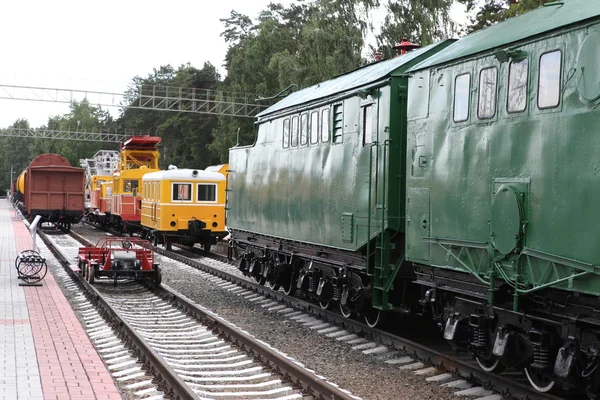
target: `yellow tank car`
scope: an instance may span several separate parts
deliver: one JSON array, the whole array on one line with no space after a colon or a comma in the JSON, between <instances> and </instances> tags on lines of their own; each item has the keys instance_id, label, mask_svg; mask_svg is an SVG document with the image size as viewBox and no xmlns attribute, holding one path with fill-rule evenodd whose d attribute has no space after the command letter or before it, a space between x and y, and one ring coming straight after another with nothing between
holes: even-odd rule
<instances>
[{"instance_id":1,"label":"yellow tank car","mask_svg":"<svg viewBox=\"0 0 600 400\"><path fill-rule=\"evenodd\" d=\"M17 191L23 194L24 194L25 182L25 176L26 172L24 171L18 176L17 181Z\"/></svg>"},{"instance_id":2,"label":"yellow tank car","mask_svg":"<svg viewBox=\"0 0 600 400\"><path fill-rule=\"evenodd\" d=\"M169 170L145 174L142 179L143 184L141 208L142 209L141 224L144 229L144 236L152 240L154 244L164 244L166 248L170 249L172 243L179 243L189 245L200 243L206 251L210 251L210 247L228 234L225 225L225 215L227 176L227 165L210 166L205 170L169 168Z\"/></svg>"}]
</instances>

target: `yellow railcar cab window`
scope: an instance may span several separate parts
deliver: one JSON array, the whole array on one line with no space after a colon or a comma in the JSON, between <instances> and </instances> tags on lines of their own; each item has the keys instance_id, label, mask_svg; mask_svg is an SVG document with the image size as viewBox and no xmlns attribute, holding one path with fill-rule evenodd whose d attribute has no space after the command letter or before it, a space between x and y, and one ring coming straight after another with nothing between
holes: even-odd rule
<instances>
[{"instance_id":1,"label":"yellow railcar cab window","mask_svg":"<svg viewBox=\"0 0 600 400\"><path fill-rule=\"evenodd\" d=\"M184 202L187 201L192 202L192 183L172 183L172 201L180 201Z\"/></svg>"},{"instance_id":2,"label":"yellow railcar cab window","mask_svg":"<svg viewBox=\"0 0 600 400\"><path fill-rule=\"evenodd\" d=\"M133 192L133 190L136 190L137 191L139 183L139 181L137 180L124 180L123 183L123 191L126 192Z\"/></svg>"},{"instance_id":3,"label":"yellow railcar cab window","mask_svg":"<svg viewBox=\"0 0 600 400\"><path fill-rule=\"evenodd\" d=\"M217 184L198 184L197 193L197 202L217 202L217 197L216 195L217 191Z\"/></svg>"}]
</instances>

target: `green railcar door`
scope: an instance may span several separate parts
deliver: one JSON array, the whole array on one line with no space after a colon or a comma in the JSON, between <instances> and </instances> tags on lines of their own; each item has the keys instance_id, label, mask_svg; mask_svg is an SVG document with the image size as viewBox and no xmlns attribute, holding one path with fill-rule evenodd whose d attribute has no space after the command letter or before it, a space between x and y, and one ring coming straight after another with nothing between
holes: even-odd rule
<instances>
[{"instance_id":1,"label":"green railcar door","mask_svg":"<svg viewBox=\"0 0 600 400\"><path fill-rule=\"evenodd\" d=\"M406 247L407 253L407 259L412 260L421 260L425 261L429 260L429 244L422 239L429 237L430 233L430 193L429 188L408 188L407 205L407 243Z\"/></svg>"}]
</instances>

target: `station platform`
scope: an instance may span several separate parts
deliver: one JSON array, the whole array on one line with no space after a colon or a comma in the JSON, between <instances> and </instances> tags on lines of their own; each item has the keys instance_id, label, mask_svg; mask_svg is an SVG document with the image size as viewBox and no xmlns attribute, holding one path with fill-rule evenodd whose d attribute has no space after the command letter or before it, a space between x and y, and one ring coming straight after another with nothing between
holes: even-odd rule
<instances>
[{"instance_id":1,"label":"station platform","mask_svg":"<svg viewBox=\"0 0 600 400\"><path fill-rule=\"evenodd\" d=\"M101 399L122 399L110 373L96 351L49 269L40 286L20 286L14 260L21 251L33 249L32 239L29 231L7 199L0 199L0 318L0 400L19 400L23 399L40 400Z\"/></svg>"}]
</instances>

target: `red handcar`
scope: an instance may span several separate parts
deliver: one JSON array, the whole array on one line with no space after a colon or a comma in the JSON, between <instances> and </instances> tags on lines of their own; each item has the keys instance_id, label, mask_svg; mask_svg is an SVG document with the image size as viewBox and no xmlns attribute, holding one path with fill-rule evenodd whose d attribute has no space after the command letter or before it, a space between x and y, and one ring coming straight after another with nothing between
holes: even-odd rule
<instances>
[{"instance_id":1,"label":"red handcar","mask_svg":"<svg viewBox=\"0 0 600 400\"><path fill-rule=\"evenodd\" d=\"M150 241L139 238L129 237L106 237L100 239L94 247L80 247L78 253L78 268L88 283L94 283L96 278L107 277L114 280L115 287L119 278L128 278L138 280L151 280L158 286L161 282L161 271L154 258L154 247Z\"/></svg>"}]
</instances>

